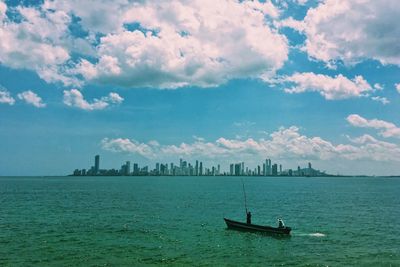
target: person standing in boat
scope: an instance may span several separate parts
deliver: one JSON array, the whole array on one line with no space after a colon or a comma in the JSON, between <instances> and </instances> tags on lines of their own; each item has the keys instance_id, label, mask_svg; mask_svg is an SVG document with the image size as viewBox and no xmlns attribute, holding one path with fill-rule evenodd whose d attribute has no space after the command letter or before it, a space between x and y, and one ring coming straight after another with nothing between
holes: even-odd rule
<instances>
[{"instance_id":1,"label":"person standing in boat","mask_svg":"<svg viewBox=\"0 0 400 267\"><path fill-rule=\"evenodd\" d=\"M284 228L285 226L283 221L280 217L278 220L278 228Z\"/></svg>"},{"instance_id":2,"label":"person standing in boat","mask_svg":"<svg viewBox=\"0 0 400 267\"><path fill-rule=\"evenodd\" d=\"M246 216L246 220L247 224L251 224L251 212L249 211L247 211Z\"/></svg>"}]
</instances>

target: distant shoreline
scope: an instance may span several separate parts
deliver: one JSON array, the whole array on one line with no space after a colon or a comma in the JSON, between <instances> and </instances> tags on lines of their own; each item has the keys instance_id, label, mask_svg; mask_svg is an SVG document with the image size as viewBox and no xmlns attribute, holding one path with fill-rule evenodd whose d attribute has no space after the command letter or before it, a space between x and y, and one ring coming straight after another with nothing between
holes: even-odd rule
<instances>
[{"instance_id":1,"label":"distant shoreline","mask_svg":"<svg viewBox=\"0 0 400 267\"><path fill-rule=\"evenodd\" d=\"M383 176L377 175L343 175L309 176L278 176L280 175L275 176L269 175L271 176L250 176L252 175L247 176L225 175L204 175L200 176L190 175L174 175L176 176L170 175L134 175L126 176L118 175L110 176L104 175L85 176L63 175L0 175L0 178L9 177L13 177L17 178L22 177L44 177L42 178L51 177L82 177L80 178L89 177L146 177L197 177L201 179L203 177L247 177L251 178L255 177L272 178L290 178L288 177L295 178L400 178L400 175L381 175Z\"/></svg>"}]
</instances>

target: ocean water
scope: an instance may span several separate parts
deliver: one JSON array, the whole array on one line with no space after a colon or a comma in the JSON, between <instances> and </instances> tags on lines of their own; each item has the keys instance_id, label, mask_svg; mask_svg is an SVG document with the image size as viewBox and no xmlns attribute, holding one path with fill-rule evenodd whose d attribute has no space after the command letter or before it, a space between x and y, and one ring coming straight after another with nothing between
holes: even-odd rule
<instances>
[{"instance_id":1,"label":"ocean water","mask_svg":"<svg viewBox=\"0 0 400 267\"><path fill-rule=\"evenodd\" d=\"M400 266L400 178L300 178L244 177L248 203L253 215L253 222L258 224L275 225L277 217L283 217L287 225L293 228L291 238L279 238L258 234L227 230L223 217L245 221L242 185L239 177L0 177L0 266L152 266L156 265L175 266Z\"/></svg>"}]
</instances>

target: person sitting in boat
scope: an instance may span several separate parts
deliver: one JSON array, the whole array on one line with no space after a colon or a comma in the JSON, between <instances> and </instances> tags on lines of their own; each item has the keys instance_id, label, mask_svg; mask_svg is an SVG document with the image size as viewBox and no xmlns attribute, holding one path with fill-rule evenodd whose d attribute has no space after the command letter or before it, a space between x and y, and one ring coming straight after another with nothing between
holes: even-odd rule
<instances>
[{"instance_id":1,"label":"person sitting in boat","mask_svg":"<svg viewBox=\"0 0 400 267\"><path fill-rule=\"evenodd\" d=\"M249 210L246 214L246 220L247 224L251 224L251 213Z\"/></svg>"},{"instance_id":2,"label":"person sitting in boat","mask_svg":"<svg viewBox=\"0 0 400 267\"><path fill-rule=\"evenodd\" d=\"M283 221L280 217L278 220L278 228L284 228L285 226Z\"/></svg>"}]
</instances>

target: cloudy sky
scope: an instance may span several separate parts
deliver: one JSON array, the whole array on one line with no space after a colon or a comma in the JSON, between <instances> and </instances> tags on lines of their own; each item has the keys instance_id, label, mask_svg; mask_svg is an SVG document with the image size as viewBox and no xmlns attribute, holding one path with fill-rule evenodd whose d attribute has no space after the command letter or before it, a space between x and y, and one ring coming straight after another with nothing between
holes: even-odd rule
<instances>
[{"instance_id":1,"label":"cloudy sky","mask_svg":"<svg viewBox=\"0 0 400 267\"><path fill-rule=\"evenodd\" d=\"M199 159L207 164L220 163L225 169L230 162L245 161L251 168L267 157L291 169L311 161L314 167L335 174L372 174L379 175L400 174L400 27L398 22L400 7L397 0L268 0L264 1L196 0L147 1L143 0L86 0L0 1L0 175L36 175L67 174L76 168L86 168L91 165L95 154L101 154L101 168L119 167L125 159L142 164L177 161L182 157L188 160Z\"/></svg>"}]
</instances>

